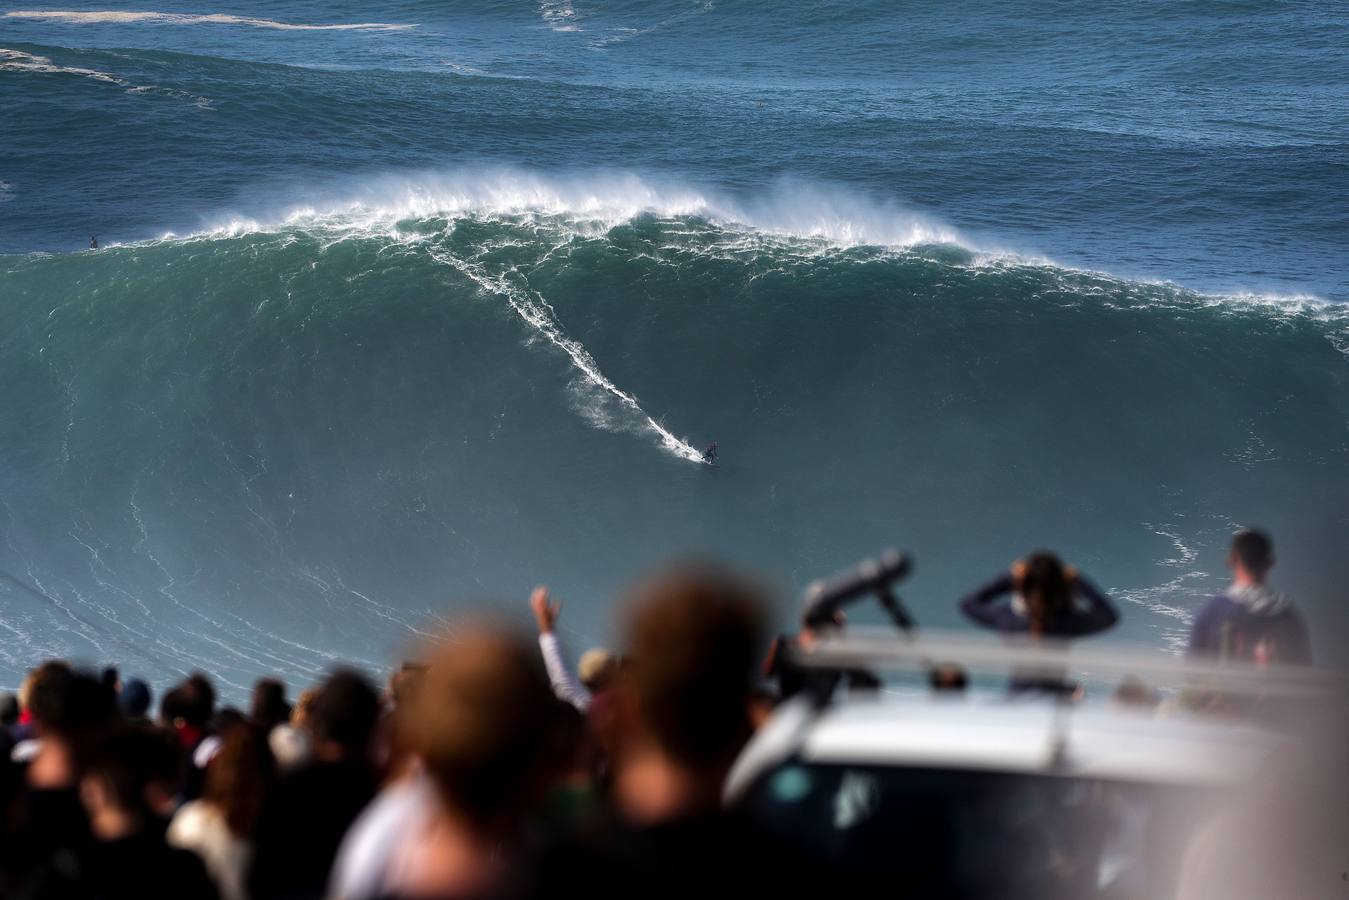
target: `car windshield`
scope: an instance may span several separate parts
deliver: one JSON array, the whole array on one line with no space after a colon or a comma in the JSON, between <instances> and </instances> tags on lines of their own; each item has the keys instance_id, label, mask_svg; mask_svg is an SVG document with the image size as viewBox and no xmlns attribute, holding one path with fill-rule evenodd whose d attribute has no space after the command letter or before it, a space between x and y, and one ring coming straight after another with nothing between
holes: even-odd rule
<instances>
[{"instance_id":1,"label":"car windshield","mask_svg":"<svg viewBox=\"0 0 1349 900\"><path fill-rule=\"evenodd\" d=\"M1165 896L1172 889L1184 840L1217 800L1212 789L1097 780L1058 776L866 766L793 763L779 766L757 781L742 801L746 812L779 838L820 856L876 889L877 895L901 897L958 897L1113 898Z\"/></svg>"}]
</instances>

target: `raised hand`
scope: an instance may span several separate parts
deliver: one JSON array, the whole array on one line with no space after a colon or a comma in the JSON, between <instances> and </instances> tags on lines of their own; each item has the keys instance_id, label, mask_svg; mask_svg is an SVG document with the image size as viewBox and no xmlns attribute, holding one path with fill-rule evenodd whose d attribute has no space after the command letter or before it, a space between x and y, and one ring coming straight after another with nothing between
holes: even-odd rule
<instances>
[{"instance_id":1,"label":"raised hand","mask_svg":"<svg viewBox=\"0 0 1349 900\"><path fill-rule=\"evenodd\" d=\"M533 613L540 633L544 634L551 633L561 610L561 602L551 603L548 589L544 586L537 586L530 596L530 608Z\"/></svg>"}]
</instances>

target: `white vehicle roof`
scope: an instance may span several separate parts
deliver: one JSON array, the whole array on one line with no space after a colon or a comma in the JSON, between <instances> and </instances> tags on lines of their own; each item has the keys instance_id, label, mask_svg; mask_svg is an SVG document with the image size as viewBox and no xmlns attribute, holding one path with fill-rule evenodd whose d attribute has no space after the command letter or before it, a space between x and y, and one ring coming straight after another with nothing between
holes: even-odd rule
<instances>
[{"instance_id":1,"label":"white vehicle roof","mask_svg":"<svg viewBox=\"0 0 1349 900\"><path fill-rule=\"evenodd\" d=\"M1249 779L1288 736L1252 724L1187 713L1177 708L1163 714L1117 705L1104 698L1066 704L1047 697L971 693L955 695L855 691L820 705L803 696L783 705L741 755L726 785L727 799L737 798L765 771L790 759L808 763L1037 774L1162 784L1231 784ZM891 635L829 640L814 656L814 664L880 669L922 668L932 660L1016 666L1055 664L1076 678L1086 668L1117 679L1119 672L1141 675L1152 682L1236 686L1242 691L1268 688L1278 696L1337 689L1338 676L1312 670L1260 673L1243 666L1192 665L1171 657L1112 650L1093 660L1091 652L1050 646L1010 646L956 635L898 639Z\"/></svg>"}]
</instances>

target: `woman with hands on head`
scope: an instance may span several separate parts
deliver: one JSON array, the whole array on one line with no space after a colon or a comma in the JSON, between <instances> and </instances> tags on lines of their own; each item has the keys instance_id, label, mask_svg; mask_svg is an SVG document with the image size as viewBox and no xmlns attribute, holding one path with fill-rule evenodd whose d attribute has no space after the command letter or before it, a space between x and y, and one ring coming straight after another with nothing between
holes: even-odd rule
<instances>
[{"instance_id":1,"label":"woman with hands on head","mask_svg":"<svg viewBox=\"0 0 1349 900\"><path fill-rule=\"evenodd\" d=\"M1009 570L963 598L959 605L965 615L979 624L1006 634L1027 634L1033 637L1080 637L1106 630L1118 622L1118 614L1109 600L1098 588L1071 566L1064 566L1057 556L1045 551L1038 551L1013 563Z\"/></svg>"}]
</instances>

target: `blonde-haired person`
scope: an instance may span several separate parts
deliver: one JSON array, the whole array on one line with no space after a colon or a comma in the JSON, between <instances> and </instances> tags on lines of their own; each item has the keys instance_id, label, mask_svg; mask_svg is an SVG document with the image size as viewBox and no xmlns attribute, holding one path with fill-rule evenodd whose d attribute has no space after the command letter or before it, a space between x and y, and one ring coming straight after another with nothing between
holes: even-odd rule
<instances>
[{"instance_id":1,"label":"blonde-haired person","mask_svg":"<svg viewBox=\"0 0 1349 900\"><path fill-rule=\"evenodd\" d=\"M585 652L579 660L578 668L579 682L563 661L560 645L554 628L561 611L561 603L552 601L547 587L535 587L530 599L530 607L536 621L540 651L554 692L557 697L583 713L588 711L595 696L611 684L618 667L618 661L610 652L601 648L593 648Z\"/></svg>"}]
</instances>

